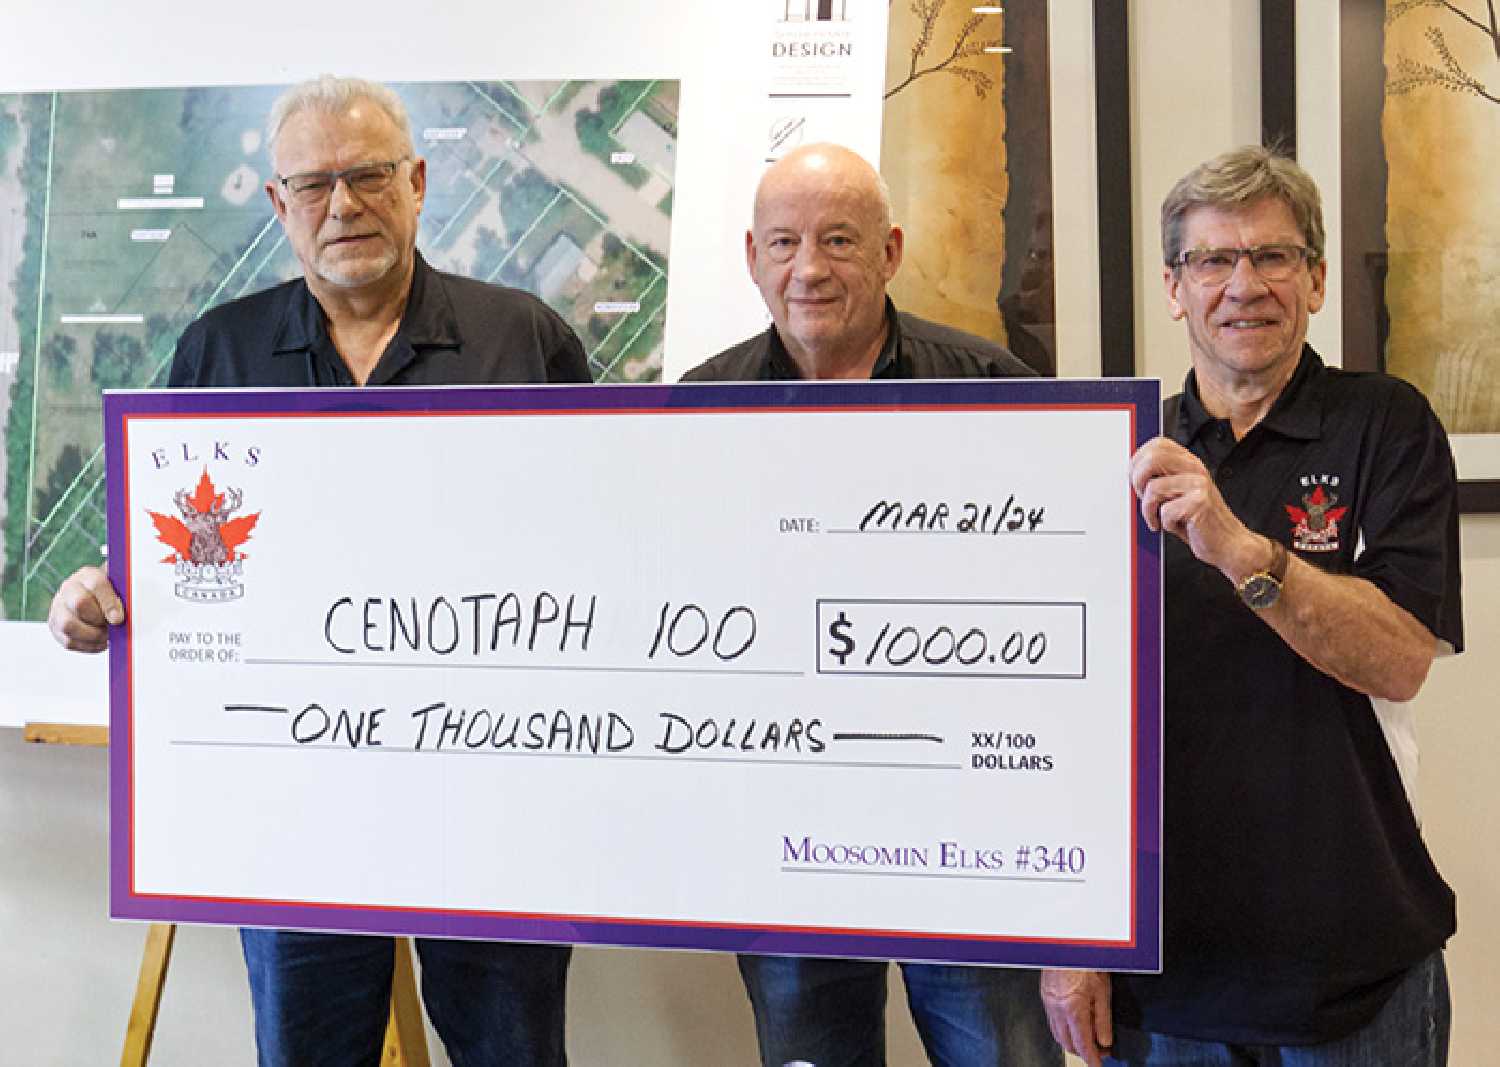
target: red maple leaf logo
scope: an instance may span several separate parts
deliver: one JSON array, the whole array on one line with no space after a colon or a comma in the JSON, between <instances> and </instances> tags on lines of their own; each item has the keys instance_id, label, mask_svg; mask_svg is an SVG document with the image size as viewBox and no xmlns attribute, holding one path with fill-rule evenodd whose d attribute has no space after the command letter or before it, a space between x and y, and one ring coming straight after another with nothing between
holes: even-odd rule
<instances>
[{"instance_id":1,"label":"red maple leaf logo","mask_svg":"<svg viewBox=\"0 0 1500 1067\"><path fill-rule=\"evenodd\" d=\"M214 520L212 514L224 506L224 495L218 493L205 468L191 496L180 494L178 500L179 508L183 510L183 518L199 528ZM162 559L163 564L192 560L193 531L187 523L175 517L148 510L160 542L173 549L172 553ZM228 552L226 563L245 557L236 549L249 539L259 517L258 513L218 522L217 527L218 535Z\"/></svg>"},{"instance_id":2,"label":"red maple leaf logo","mask_svg":"<svg viewBox=\"0 0 1500 1067\"><path fill-rule=\"evenodd\" d=\"M191 533L179 519L147 510L156 528L158 540L175 550L159 562L173 563L190 558Z\"/></svg>"},{"instance_id":3,"label":"red maple leaf logo","mask_svg":"<svg viewBox=\"0 0 1500 1067\"><path fill-rule=\"evenodd\" d=\"M237 547L247 541L261 513L257 513L229 520L220 525L220 534L226 546L230 551L229 561L243 558L244 554L236 551Z\"/></svg>"},{"instance_id":4,"label":"red maple leaf logo","mask_svg":"<svg viewBox=\"0 0 1500 1067\"><path fill-rule=\"evenodd\" d=\"M207 513L215 504L222 502L222 496L216 494L213 484L205 468L190 500L193 507L200 513Z\"/></svg>"}]
</instances>

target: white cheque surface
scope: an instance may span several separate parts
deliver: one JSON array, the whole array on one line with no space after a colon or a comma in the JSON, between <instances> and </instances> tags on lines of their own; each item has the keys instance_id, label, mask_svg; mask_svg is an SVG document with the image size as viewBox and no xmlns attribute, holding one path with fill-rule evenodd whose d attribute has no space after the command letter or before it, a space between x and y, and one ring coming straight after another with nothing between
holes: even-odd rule
<instances>
[{"instance_id":1,"label":"white cheque surface","mask_svg":"<svg viewBox=\"0 0 1500 1067\"><path fill-rule=\"evenodd\" d=\"M132 892L143 895L840 931L1125 942L1131 938L1133 858L1133 514L1126 477L1131 411L1119 410L756 411L131 419L128 430ZM207 475L223 539L242 555L223 580L184 579L149 512L183 520Z\"/></svg>"}]
</instances>

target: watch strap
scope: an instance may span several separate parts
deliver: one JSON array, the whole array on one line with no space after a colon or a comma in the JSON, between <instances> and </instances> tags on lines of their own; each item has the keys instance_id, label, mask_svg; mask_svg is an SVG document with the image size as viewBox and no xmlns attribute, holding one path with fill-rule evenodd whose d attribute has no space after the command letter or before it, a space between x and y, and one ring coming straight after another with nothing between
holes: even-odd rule
<instances>
[{"instance_id":1,"label":"watch strap","mask_svg":"<svg viewBox=\"0 0 1500 1067\"><path fill-rule=\"evenodd\" d=\"M1243 603L1257 611L1272 607L1279 599L1289 566L1289 554L1285 546L1273 538L1267 538L1272 550L1272 556L1265 568L1253 572L1237 584L1236 592Z\"/></svg>"},{"instance_id":2,"label":"watch strap","mask_svg":"<svg viewBox=\"0 0 1500 1067\"><path fill-rule=\"evenodd\" d=\"M1268 538L1272 547L1272 559L1265 572L1276 581L1278 585L1284 585L1287 572L1289 568L1289 554L1285 546L1278 540L1274 538Z\"/></svg>"}]
</instances>

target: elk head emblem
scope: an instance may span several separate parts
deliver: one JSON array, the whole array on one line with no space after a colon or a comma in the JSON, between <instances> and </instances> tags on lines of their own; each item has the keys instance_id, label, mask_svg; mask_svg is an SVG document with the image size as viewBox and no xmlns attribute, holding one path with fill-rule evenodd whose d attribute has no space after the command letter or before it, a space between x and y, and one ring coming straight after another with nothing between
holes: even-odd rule
<instances>
[{"instance_id":1,"label":"elk head emblem","mask_svg":"<svg viewBox=\"0 0 1500 1067\"><path fill-rule=\"evenodd\" d=\"M221 528L226 518L241 507L243 497L239 490L227 488L224 494L215 498L207 511L199 511L187 491L178 491L174 496L174 501L191 536L189 558L195 563L220 565L232 559L232 548L225 542Z\"/></svg>"},{"instance_id":2,"label":"elk head emblem","mask_svg":"<svg viewBox=\"0 0 1500 1067\"><path fill-rule=\"evenodd\" d=\"M1306 509L1306 527L1313 532L1321 532L1327 527L1329 520L1329 513L1338 502L1339 497L1333 493L1324 494L1320 489L1311 494L1303 494L1302 501Z\"/></svg>"}]
</instances>

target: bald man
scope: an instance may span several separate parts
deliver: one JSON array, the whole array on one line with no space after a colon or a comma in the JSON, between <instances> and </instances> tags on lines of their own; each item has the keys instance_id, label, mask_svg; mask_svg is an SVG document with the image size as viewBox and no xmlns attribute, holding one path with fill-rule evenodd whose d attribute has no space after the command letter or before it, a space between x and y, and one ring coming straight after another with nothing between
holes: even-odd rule
<instances>
[{"instance_id":1,"label":"bald man","mask_svg":"<svg viewBox=\"0 0 1500 1067\"><path fill-rule=\"evenodd\" d=\"M752 227L746 234L746 263L774 321L769 330L724 351L683 376L686 381L1023 377L1034 373L1003 348L987 340L897 311L885 290L901 264L904 236L892 222L889 194L876 171L858 154L834 144L802 146L768 169L756 191ZM879 1067L885 1063L886 962L741 955L738 962L754 1011L762 1062L769 1067L801 1062L822 1067ZM1051 1039L1033 971L902 963L908 1002L926 1051L934 1064L994 1067L1051 1067L1062 1063L1062 1053Z\"/></svg>"}]
</instances>

